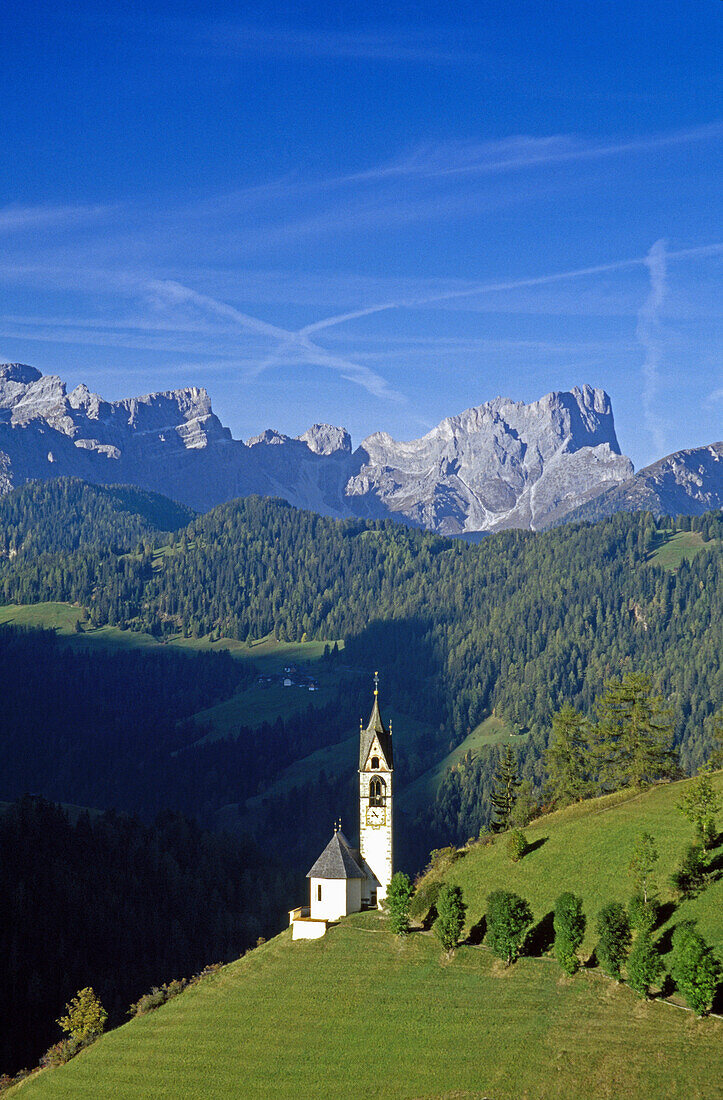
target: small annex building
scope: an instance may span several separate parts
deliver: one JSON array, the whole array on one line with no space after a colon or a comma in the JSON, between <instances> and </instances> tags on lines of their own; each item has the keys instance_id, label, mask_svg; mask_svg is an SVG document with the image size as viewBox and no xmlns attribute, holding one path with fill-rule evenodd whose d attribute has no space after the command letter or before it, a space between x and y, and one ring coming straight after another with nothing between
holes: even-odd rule
<instances>
[{"instance_id":1,"label":"small annex building","mask_svg":"<svg viewBox=\"0 0 723 1100\"><path fill-rule=\"evenodd\" d=\"M309 881L309 905L289 911L293 939L311 939L323 936L329 923L366 908L375 908L384 897L393 873L392 854L392 783L393 761L391 728L387 729L381 717L378 699L378 674L376 674L373 707L367 726L360 729L359 782L359 806L360 848L354 848L341 830L341 822L336 824L331 839L306 876Z\"/></svg>"}]
</instances>

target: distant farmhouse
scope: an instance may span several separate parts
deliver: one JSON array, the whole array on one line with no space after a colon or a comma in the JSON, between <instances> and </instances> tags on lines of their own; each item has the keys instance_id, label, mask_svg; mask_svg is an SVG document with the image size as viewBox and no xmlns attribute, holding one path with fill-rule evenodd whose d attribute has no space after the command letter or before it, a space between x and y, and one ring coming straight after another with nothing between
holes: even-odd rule
<instances>
[{"instance_id":1,"label":"distant farmhouse","mask_svg":"<svg viewBox=\"0 0 723 1100\"><path fill-rule=\"evenodd\" d=\"M378 693L378 674L375 673L374 703L366 729L360 723L359 760L359 785L360 841L358 849L351 846L338 823L328 844L307 874L310 885L310 904L289 911L293 939L319 938L325 934L328 923L364 908L374 908L385 897L393 872L392 831L392 784L393 762L392 730L384 725L379 708Z\"/></svg>"}]
</instances>

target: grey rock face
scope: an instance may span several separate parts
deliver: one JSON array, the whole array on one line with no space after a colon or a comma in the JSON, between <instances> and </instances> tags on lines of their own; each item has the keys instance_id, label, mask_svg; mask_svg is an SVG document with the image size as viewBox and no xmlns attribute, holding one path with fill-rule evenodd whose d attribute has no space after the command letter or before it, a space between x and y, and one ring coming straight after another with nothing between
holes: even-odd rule
<instances>
[{"instance_id":1,"label":"grey rock face","mask_svg":"<svg viewBox=\"0 0 723 1100\"><path fill-rule=\"evenodd\" d=\"M600 519L618 512L647 510L657 515L699 515L705 512L723 507L723 442L717 442L707 446L678 451L641 470L631 478L609 489L590 502L582 505L567 515L566 521Z\"/></svg>"},{"instance_id":2,"label":"grey rock face","mask_svg":"<svg viewBox=\"0 0 723 1100\"><path fill-rule=\"evenodd\" d=\"M110 403L81 385L68 394L62 380L17 363L0 366L0 492L26 480L71 474L96 483L128 483L155 490L203 511L225 500L253 493L283 497L293 504L332 516L390 517L445 534L498 530L507 527L540 528L632 476L632 464L620 453L608 394L587 386L564 393L552 393L529 405L500 398L445 420L421 439L398 443L385 433L373 433L353 452L349 435L343 428L317 424L297 439L269 430L245 443L235 440L214 414L207 391L194 387Z\"/></svg>"}]
</instances>

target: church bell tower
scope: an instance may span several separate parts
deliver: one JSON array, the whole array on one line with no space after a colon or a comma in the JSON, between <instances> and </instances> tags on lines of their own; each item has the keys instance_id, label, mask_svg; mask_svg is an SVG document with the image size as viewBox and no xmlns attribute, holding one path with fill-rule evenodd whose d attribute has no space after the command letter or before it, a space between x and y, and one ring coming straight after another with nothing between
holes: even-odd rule
<instances>
[{"instance_id":1,"label":"church bell tower","mask_svg":"<svg viewBox=\"0 0 723 1100\"><path fill-rule=\"evenodd\" d=\"M360 803L360 855L378 880L377 901L385 897L393 872L392 831L392 798L393 756L391 722L388 730L385 726L380 713L378 696L378 673L375 673L373 707L366 728L360 727L359 791Z\"/></svg>"}]
</instances>

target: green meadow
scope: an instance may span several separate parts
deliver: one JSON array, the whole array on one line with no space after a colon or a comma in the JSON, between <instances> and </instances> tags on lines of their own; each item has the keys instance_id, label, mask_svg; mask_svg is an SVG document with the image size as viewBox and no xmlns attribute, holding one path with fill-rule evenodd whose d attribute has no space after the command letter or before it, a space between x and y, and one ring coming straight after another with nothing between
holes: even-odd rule
<instances>
[{"instance_id":1,"label":"green meadow","mask_svg":"<svg viewBox=\"0 0 723 1100\"><path fill-rule=\"evenodd\" d=\"M680 531L671 533L665 530L658 533L659 543L650 553L648 560L653 561L667 569L676 570L684 560L691 560L705 545L699 532L689 531Z\"/></svg>"},{"instance_id":2,"label":"green meadow","mask_svg":"<svg viewBox=\"0 0 723 1100\"><path fill-rule=\"evenodd\" d=\"M599 1100L622 1097L710 1100L719 1094L723 1061L723 1019L699 1019L668 1000L643 1001L626 986L606 979L597 969L584 968L573 978L566 978L550 956L523 958L508 970L484 946L462 945L450 961L443 957L433 933L416 930L405 941L393 936L378 912L347 917L320 941L292 942L288 931L209 977L153 1013L128 1022L62 1068L45 1071L11 1091L26 1100L89 1096L96 1100L205 1100L209 1097L290 1098L406 1098L414 1100ZM475 845L455 862L445 877L463 886L471 927L482 917L488 891L501 886L525 894L538 918L549 911L557 894L568 888L582 893L589 920L603 903L631 893L626 868L633 839L644 829L655 835L660 853L659 891L663 902L671 900L665 882L691 829L675 808L683 785L677 782L639 794L623 792L551 815L525 830L533 849L515 866L505 857L503 837L491 846ZM682 917L693 917L720 953L723 942L723 885L718 878L699 898L667 913L661 937ZM720 865L723 848L712 853L713 865ZM588 934L584 947L591 951L595 936ZM715 782L723 790L723 772Z\"/></svg>"},{"instance_id":3,"label":"green meadow","mask_svg":"<svg viewBox=\"0 0 723 1100\"><path fill-rule=\"evenodd\" d=\"M687 780L658 786L643 792L623 791L576 805L538 820L523 829L531 850L515 865L507 857L505 836L498 836L491 845L480 842L461 852L460 858L444 873L444 880L461 885L468 908L468 928L474 925L484 913L488 893L496 889L509 889L527 898L537 921L552 911L555 899L565 889L582 896L589 923L583 948L591 953L595 943L594 916L609 901L627 902L634 889L627 870L635 840L640 833L647 832L655 837L659 857L656 886L667 919L658 932L664 948L668 946L670 930L682 919L696 919L702 933L723 959L723 843L709 855L715 868L713 880L698 898L676 905L668 881L685 848L693 839L692 825L675 808ZM715 787L723 794L723 771L714 774Z\"/></svg>"}]
</instances>

